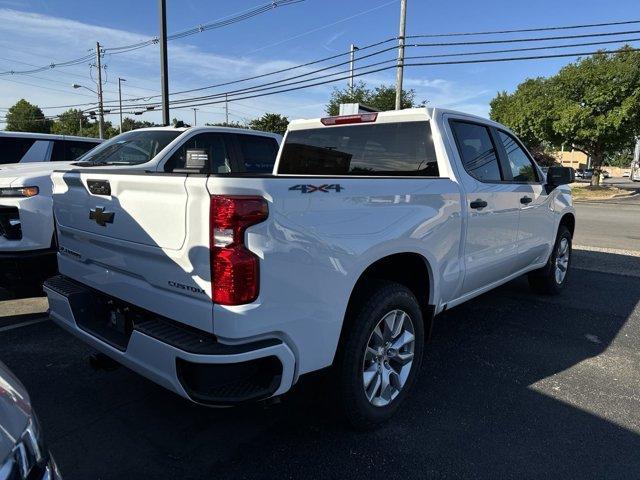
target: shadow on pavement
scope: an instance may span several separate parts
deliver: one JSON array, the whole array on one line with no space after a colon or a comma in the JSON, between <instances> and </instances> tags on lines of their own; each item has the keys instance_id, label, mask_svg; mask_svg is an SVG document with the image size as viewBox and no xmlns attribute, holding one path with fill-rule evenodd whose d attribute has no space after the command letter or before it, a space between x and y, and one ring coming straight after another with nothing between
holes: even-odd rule
<instances>
[{"instance_id":1,"label":"shadow on pavement","mask_svg":"<svg viewBox=\"0 0 640 480\"><path fill-rule=\"evenodd\" d=\"M376 432L356 433L347 429L334 411L333 392L324 374L306 378L278 404L216 410L195 406L125 369L107 373L91 371L87 364L88 348L50 323L3 333L3 359L29 388L52 449L67 479L114 478L413 478L417 477L516 478L633 478L640 472L640 412L637 386L640 381L638 361L640 279L581 270L573 270L567 290L559 297L539 297L530 293L523 278L439 316L416 389L395 420Z\"/></svg>"}]
</instances>

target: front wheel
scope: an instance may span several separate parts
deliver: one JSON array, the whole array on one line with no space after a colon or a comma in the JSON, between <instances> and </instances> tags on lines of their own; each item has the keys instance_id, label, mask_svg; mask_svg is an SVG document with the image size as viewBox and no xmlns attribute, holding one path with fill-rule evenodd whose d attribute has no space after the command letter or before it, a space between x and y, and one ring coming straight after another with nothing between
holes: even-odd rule
<instances>
[{"instance_id":1,"label":"front wheel","mask_svg":"<svg viewBox=\"0 0 640 480\"><path fill-rule=\"evenodd\" d=\"M565 286L571 262L572 248L572 235L568 228L562 225L559 228L554 248L546 265L542 268L529 273L528 277L531 288L537 293L548 294L559 294Z\"/></svg>"},{"instance_id":2,"label":"front wheel","mask_svg":"<svg viewBox=\"0 0 640 480\"><path fill-rule=\"evenodd\" d=\"M401 284L386 282L378 282L363 295L353 314L353 321L348 323L340 360L337 368L340 398L347 419L355 428L368 429L386 421L395 414L411 389L421 365L424 346L424 326L420 306L412 292Z\"/></svg>"}]
</instances>

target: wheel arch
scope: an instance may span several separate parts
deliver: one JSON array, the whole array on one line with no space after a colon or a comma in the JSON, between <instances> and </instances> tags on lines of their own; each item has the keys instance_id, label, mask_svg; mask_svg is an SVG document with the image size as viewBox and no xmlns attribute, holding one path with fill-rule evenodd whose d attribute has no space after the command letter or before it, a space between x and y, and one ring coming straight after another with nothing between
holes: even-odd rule
<instances>
[{"instance_id":1,"label":"wheel arch","mask_svg":"<svg viewBox=\"0 0 640 480\"><path fill-rule=\"evenodd\" d=\"M435 309L433 303L434 295L434 282L433 271L429 262L423 255L415 252L401 252L387 255L372 262L362 271L351 292L344 317L336 353L339 354L345 335L354 319L357 306L366 292L371 280L384 280L396 282L405 286L412 292L418 301L422 312L424 322L425 338L429 338L432 326Z\"/></svg>"},{"instance_id":2,"label":"wheel arch","mask_svg":"<svg viewBox=\"0 0 640 480\"><path fill-rule=\"evenodd\" d=\"M568 228L572 236L573 237L575 230L575 216L573 212L566 212L561 218L559 224L559 226L564 226Z\"/></svg>"}]
</instances>

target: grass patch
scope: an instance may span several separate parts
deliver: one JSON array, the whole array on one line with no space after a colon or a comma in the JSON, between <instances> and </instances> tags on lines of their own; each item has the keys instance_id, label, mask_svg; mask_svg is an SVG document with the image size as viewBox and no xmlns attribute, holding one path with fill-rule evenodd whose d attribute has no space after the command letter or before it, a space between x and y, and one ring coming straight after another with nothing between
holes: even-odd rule
<instances>
[{"instance_id":1,"label":"grass patch","mask_svg":"<svg viewBox=\"0 0 640 480\"><path fill-rule=\"evenodd\" d=\"M574 184L572 187L573 200L604 200L619 196L630 195L632 191L612 186L602 186L578 185Z\"/></svg>"}]
</instances>

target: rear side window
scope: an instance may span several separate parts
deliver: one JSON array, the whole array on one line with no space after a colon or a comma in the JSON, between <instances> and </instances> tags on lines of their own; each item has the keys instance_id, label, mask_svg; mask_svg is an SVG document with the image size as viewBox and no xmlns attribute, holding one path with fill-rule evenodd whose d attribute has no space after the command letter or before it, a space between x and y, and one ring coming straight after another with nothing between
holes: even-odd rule
<instances>
[{"instance_id":1,"label":"rear side window","mask_svg":"<svg viewBox=\"0 0 640 480\"><path fill-rule=\"evenodd\" d=\"M246 172L261 173L272 173L278 149L278 144L273 138L250 135L240 134L237 137L240 147Z\"/></svg>"},{"instance_id":2,"label":"rear side window","mask_svg":"<svg viewBox=\"0 0 640 480\"><path fill-rule=\"evenodd\" d=\"M19 163L26 153L34 143L36 139L20 138L12 138L0 137L0 164L4 164Z\"/></svg>"},{"instance_id":3,"label":"rear side window","mask_svg":"<svg viewBox=\"0 0 640 480\"><path fill-rule=\"evenodd\" d=\"M513 178L513 181L518 182L530 183L539 181L536 170L532 161L518 143L514 137L502 131L498 131L499 137L504 147Z\"/></svg>"},{"instance_id":4,"label":"rear side window","mask_svg":"<svg viewBox=\"0 0 640 480\"><path fill-rule=\"evenodd\" d=\"M54 143L51 157L51 161L70 161L75 160L98 145L97 143L86 142L65 140L55 140Z\"/></svg>"},{"instance_id":5,"label":"rear side window","mask_svg":"<svg viewBox=\"0 0 640 480\"><path fill-rule=\"evenodd\" d=\"M316 128L304 130L289 131L281 156L278 173L285 174L320 175L391 176L438 176L439 174L431 130L429 122L403 122Z\"/></svg>"},{"instance_id":6,"label":"rear side window","mask_svg":"<svg viewBox=\"0 0 640 480\"><path fill-rule=\"evenodd\" d=\"M164 166L164 172L172 172L177 169L185 169L186 155L187 150L194 149L205 150L209 155L210 173L226 173L231 172L231 165L229 156L226 148L224 139L222 134L216 133L202 133L196 135L182 144L174 154L167 161Z\"/></svg>"},{"instance_id":7,"label":"rear side window","mask_svg":"<svg viewBox=\"0 0 640 480\"><path fill-rule=\"evenodd\" d=\"M461 157L464 167L468 174L480 181L487 182L501 181L501 174L495 147L494 146L488 128L482 125L458 121L451 121L450 124L454 134L459 153Z\"/></svg>"},{"instance_id":8,"label":"rear side window","mask_svg":"<svg viewBox=\"0 0 640 480\"><path fill-rule=\"evenodd\" d=\"M78 159L78 158L99 145L98 143L77 141L65 141L65 158L67 161L74 160Z\"/></svg>"}]
</instances>

